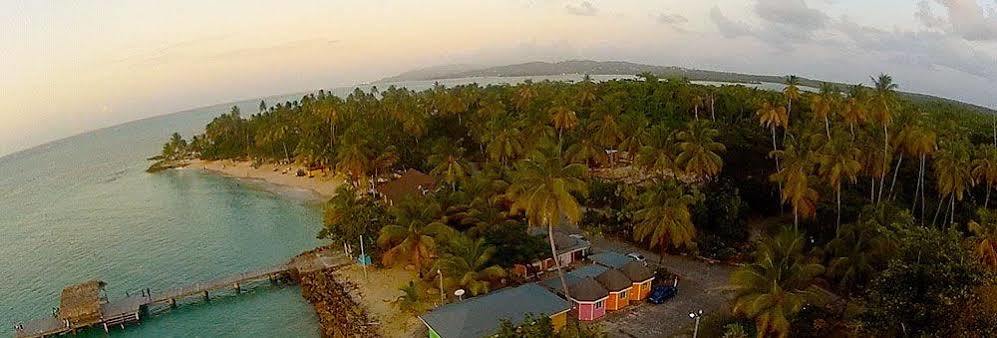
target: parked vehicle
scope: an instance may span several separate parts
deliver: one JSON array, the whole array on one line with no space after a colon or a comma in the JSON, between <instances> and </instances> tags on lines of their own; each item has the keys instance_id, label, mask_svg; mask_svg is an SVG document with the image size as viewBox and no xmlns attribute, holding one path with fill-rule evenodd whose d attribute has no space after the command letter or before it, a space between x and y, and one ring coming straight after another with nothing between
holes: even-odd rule
<instances>
[{"instance_id":1,"label":"parked vehicle","mask_svg":"<svg viewBox=\"0 0 997 338\"><path fill-rule=\"evenodd\" d=\"M678 292L678 288L673 286L658 285L653 288L647 299L648 302L654 304L660 304L676 296Z\"/></svg>"},{"instance_id":2,"label":"parked vehicle","mask_svg":"<svg viewBox=\"0 0 997 338\"><path fill-rule=\"evenodd\" d=\"M626 256L638 262L645 263L645 258L644 256L637 252L632 252L626 255Z\"/></svg>"}]
</instances>

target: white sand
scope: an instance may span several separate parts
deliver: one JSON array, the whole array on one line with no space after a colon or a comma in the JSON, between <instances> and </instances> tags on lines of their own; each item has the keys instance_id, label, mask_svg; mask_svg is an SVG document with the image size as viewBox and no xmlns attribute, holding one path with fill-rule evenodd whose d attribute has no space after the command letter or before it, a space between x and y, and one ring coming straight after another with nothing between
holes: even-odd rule
<instances>
[{"instance_id":1,"label":"white sand","mask_svg":"<svg viewBox=\"0 0 997 338\"><path fill-rule=\"evenodd\" d=\"M250 162L229 160L213 161L194 160L189 163L188 168L202 169L227 176L238 178L259 180L276 185L310 190L325 198L329 198L335 195L335 191L344 181L342 177L332 172L326 172L314 171L314 177L302 177L296 176L297 170L302 166L290 165L277 166L273 164L264 164L257 168L253 168Z\"/></svg>"}]
</instances>

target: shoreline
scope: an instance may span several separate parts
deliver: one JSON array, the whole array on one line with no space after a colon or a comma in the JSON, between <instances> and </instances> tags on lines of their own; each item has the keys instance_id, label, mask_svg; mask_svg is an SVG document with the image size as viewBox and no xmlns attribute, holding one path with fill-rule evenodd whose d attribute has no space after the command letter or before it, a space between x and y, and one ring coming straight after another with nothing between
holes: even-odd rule
<instances>
[{"instance_id":1,"label":"shoreline","mask_svg":"<svg viewBox=\"0 0 997 338\"><path fill-rule=\"evenodd\" d=\"M322 201L335 196L336 190L345 182L342 177L331 172L325 172L313 171L313 177L305 176L300 177L295 175L298 169L307 169L297 165L262 164L258 168L254 168L250 162L229 160L207 161L198 159L189 161L183 168L197 169L220 175L278 187L302 190L312 193Z\"/></svg>"}]
</instances>

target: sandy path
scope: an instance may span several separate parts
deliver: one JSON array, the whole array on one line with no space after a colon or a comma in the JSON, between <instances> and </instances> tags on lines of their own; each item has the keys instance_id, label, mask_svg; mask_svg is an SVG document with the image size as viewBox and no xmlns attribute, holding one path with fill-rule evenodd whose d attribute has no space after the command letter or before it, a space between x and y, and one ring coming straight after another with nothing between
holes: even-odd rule
<instances>
[{"instance_id":1,"label":"sandy path","mask_svg":"<svg viewBox=\"0 0 997 338\"><path fill-rule=\"evenodd\" d=\"M299 177L294 174L300 166L293 165L289 166L279 166L272 164L264 164L257 168L253 168L250 162L229 160L213 161L194 160L189 163L188 168L202 169L227 176L246 179L260 180L270 184L310 190L326 198L334 196L336 189L345 181L339 176L326 176L332 173L315 172L314 177ZM283 173L288 167L287 173Z\"/></svg>"}]
</instances>

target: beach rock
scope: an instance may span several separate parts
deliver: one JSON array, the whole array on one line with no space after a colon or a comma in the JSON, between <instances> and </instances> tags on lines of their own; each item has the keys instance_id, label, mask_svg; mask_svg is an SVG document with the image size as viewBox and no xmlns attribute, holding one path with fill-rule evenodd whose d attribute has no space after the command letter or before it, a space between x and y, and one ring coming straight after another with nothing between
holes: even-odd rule
<instances>
[{"instance_id":1,"label":"beach rock","mask_svg":"<svg viewBox=\"0 0 997 338\"><path fill-rule=\"evenodd\" d=\"M321 331L323 337L379 337L380 335L369 316L366 309L354 300L352 291L357 287L350 282L336 280L334 273L335 267L316 271L297 274L298 282L301 286L303 297L313 305L319 320Z\"/></svg>"}]
</instances>

